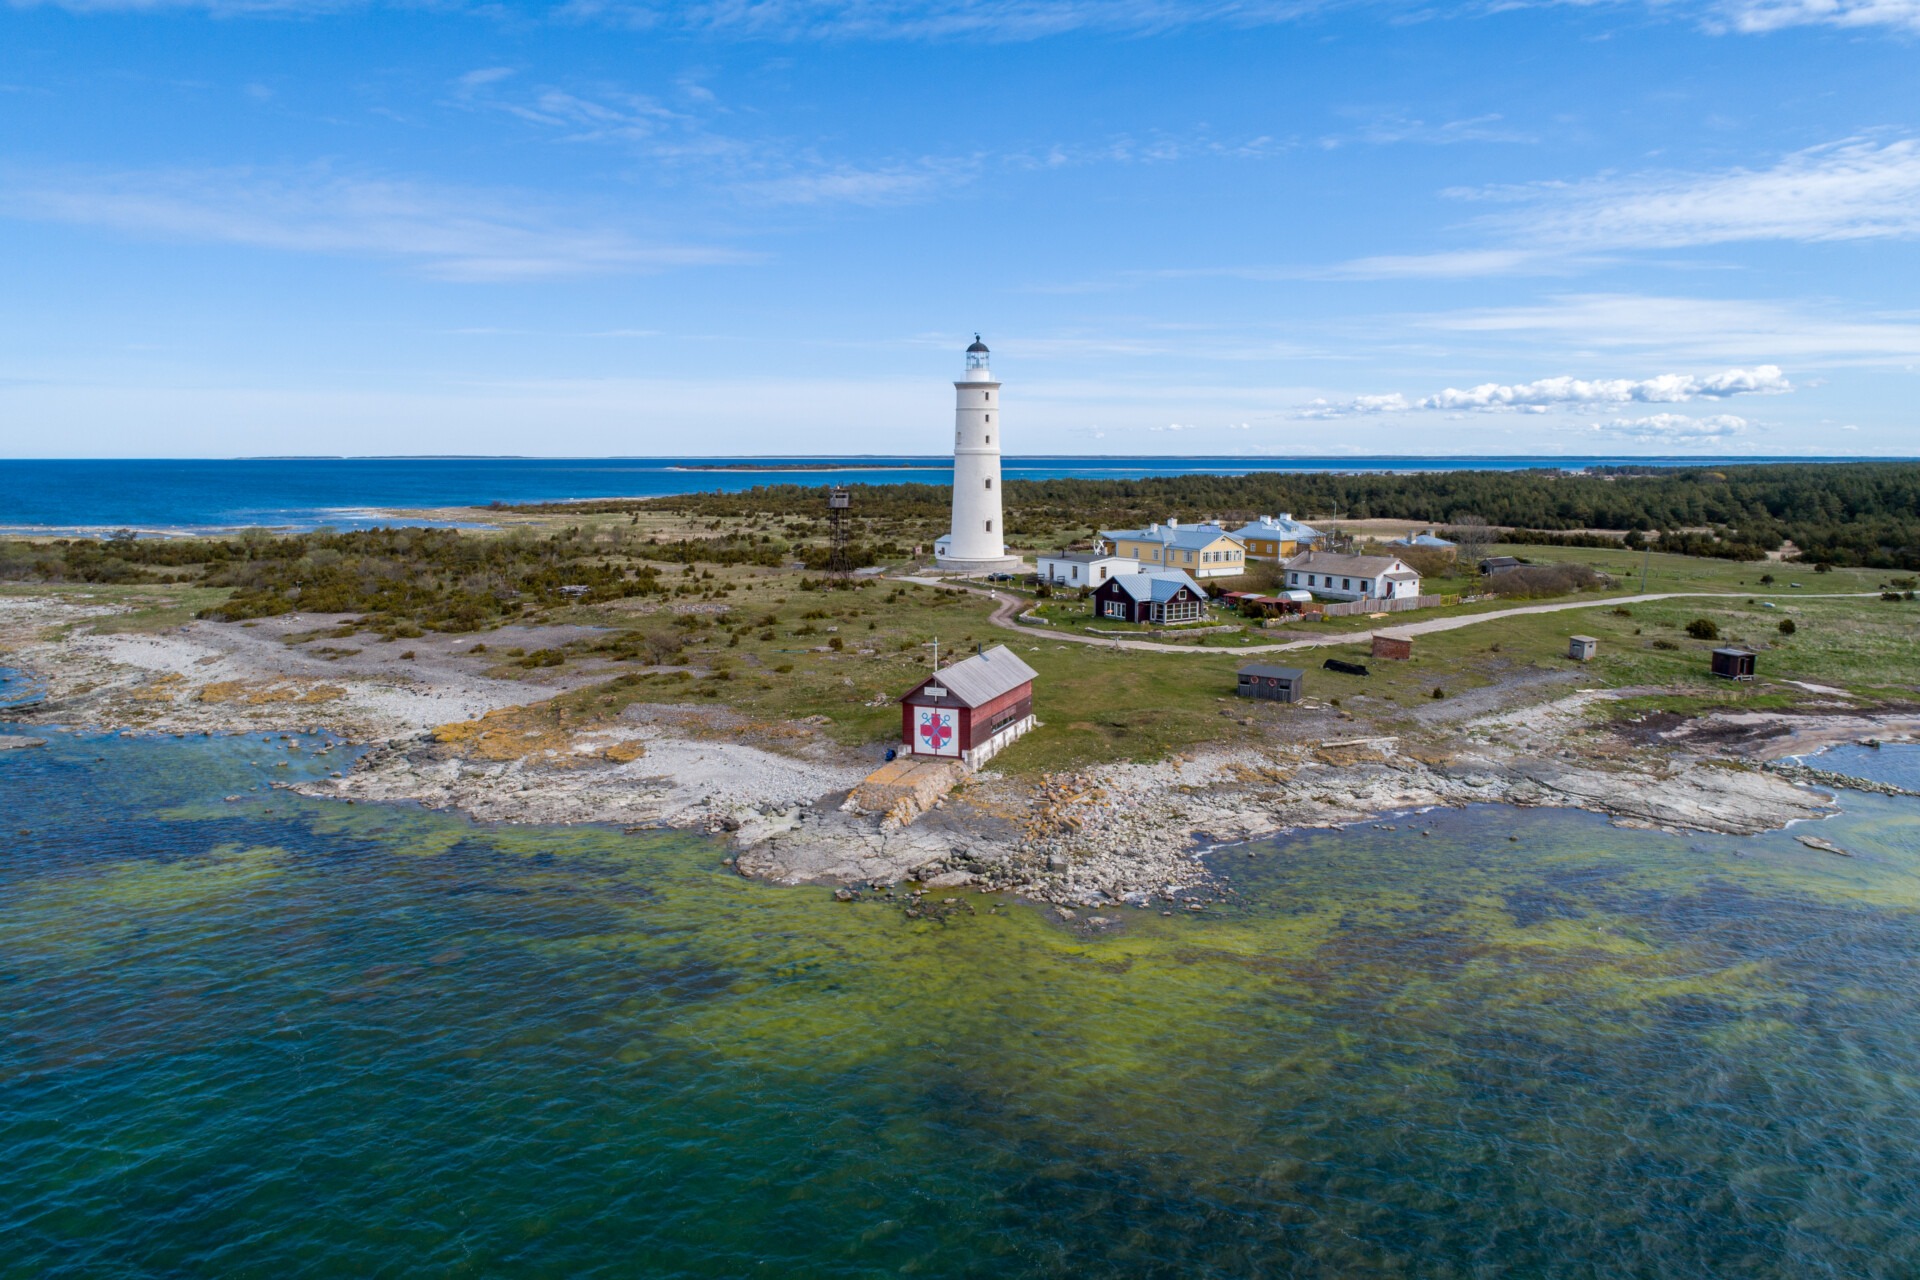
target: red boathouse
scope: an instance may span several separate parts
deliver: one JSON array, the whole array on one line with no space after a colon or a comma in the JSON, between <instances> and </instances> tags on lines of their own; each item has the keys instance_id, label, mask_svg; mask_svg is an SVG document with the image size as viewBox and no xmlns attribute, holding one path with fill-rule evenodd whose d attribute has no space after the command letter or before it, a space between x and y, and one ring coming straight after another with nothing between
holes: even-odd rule
<instances>
[{"instance_id":1,"label":"red boathouse","mask_svg":"<svg viewBox=\"0 0 1920 1280\"><path fill-rule=\"evenodd\" d=\"M1032 687L1037 673L1003 644L937 671L901 698L904 751L915 756L959 759L976 769L1034 726Z\"/></svg>"}]
</instances>

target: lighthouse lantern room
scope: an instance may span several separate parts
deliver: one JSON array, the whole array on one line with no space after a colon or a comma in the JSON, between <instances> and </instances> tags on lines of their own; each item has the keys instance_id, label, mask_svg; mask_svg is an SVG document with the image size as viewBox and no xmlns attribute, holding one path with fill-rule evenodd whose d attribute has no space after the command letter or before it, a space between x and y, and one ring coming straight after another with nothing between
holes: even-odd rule
<instances>
[{"instance_id":1,"label":"lighthouse lantern room","mask_svg":"<svg viewBox=\"0 0 1920 1280\"><path fill-rule=\"evenodd\" d=\"M967 348L963 378L956 382L956 419L951 532L935 545L939 568L966 573L1010 572L1023 567L1019 557L1006 554L1001 484L1002 420L999 382L995 380L989 364L989 350L976 333L974 342Z\"/></svg>"}]
</instances>

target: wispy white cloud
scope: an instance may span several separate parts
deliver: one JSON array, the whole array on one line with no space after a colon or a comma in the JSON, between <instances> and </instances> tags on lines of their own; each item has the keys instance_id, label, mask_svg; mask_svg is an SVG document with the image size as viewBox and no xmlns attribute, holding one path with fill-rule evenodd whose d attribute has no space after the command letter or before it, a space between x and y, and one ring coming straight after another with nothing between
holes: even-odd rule
<instances>
[{"instance_id":1,"label":"wispy white cloud","mask_svg":"<svg viewBox=\"0 0 1920 1280\"><path fill-rule=\"evenodd\" d=\"M1296 413L1297 418L1318 419L1417 411L1546 413L1555 410L1632 403L1683 403L1699 400L1719 400L1742 394L1782 394L1793 388L1779 367L1764 365L1749 369L1731 369L1710 375L1668 374L1646 379L1587 379L1556 377L1515 384L1485 383L1467 389L1449 388L1414 400L1398 393L1359 396L1342 403L1316 399Z\"/></svg>"},{"instance_id":2,"label":"wispy white cloud","mask_svg":"<svg viewBox=\"0 0 1920 1280\"><path fill-rule=\"evenodd\" d=\"M502 66L490 66L471 70L458 77L456 82L461 89L471 91L502 81L516 74L513 68Z\"/></svg>"},{"instance_id":3,"label":"wispy white cloud","mask_svg":"<svg viewBox=\"0 0 1920 1280\"><path fill-rule=\"evenodd\" d=\"M232 170L66 171L0 174L0 216L101 227L137 235L302 252L385 257L411 262L424 275L457 281L498 281L637 271L749 261L751 255L711 245L650 242L618 227L583 225L534 200L509 194L342 175L318 166L282 171Z\"/></svg>"},{"instance_id":4,"label":"wispy white cloud","mask_svg":"<svg viewBox=\"0 0 1920 1280\"><path fill-rule=\"evenodd\" d=\"M1436 10L1412 0L566 0L541 10L542 16L561 22L604 24L634 30L674 30L758 40L913 40L1028 41L1069 34L1156 35L1194 28L1252 28L1294 23L1339 9L1371 9L1387 19L1434 19ZM1796 26L1920 31L1920 0L1482 0L1456 6L1447 16L1470 19L1521 8L1573 5L1584 8L1646 9L1717 34L1765 34ZM80 13L198 11L227 16L309 15L359 11L384 4L410 8L406 0L4 0L14 8L57 7ZM1447 141L1446 133L1496 129L1483 119L1430 124L1417 120L1382 120L1374 131L1386 137L1398 132L1425 134L1428 141ZM494 0L435 0L438 10L498 17L506 8Z\"/></svg>"},{"instance_id":5,"label":"wispy white cloud","mask_svg":"<svg viewBox=\"0 0 1920 1280\"><path fill-rule=\"evenodd\" d=\"M1500 114L1494 113L1436 123L1389 113L1364 121L1349 131L1324 135L1317 144L1327 150L1357 143L1380 146L1410 143L1445 145L1476 142L1531 143L1538 141L1537 135L1507 125Z\"/></svg>"},{"instance_id":6,"label":"wispy white cloud","mask_svg":"<svg viewBox=\"0 0 1920 1280\"><path fill-rule=\"evenodd\" d=\"M867 168L845 164L740 181L735 191L744 198L769 204L802 205L842 204L874 207L912 203L970 183L981 168L977 161L926 156L915 163Z\"/></svg>"},{"instance_id":7,"label":"wispy white cloud","mask_svg":"<svg viewBox=\"0 0 1920 1280\"><path fill-rule=\"evenodd\" d=\"M1790 304L1765 300L1730 300L1627 294L1575 294L1558 296L1534 305L1467 309L1418 317L1416 327L1449 334L1482 334L1498 337L1503 345L1517 341L1558 349L1644 351L1669 359L1704 362L1752 360L1756 356L1822 366L1908 365L1920 359L1920 318L1910 314L1837 314L1816 304Z\"/></svg>"},{"instance_id":8,"label":"wispy white cloud","mask_svg":"<svg viewBox=\"0 0 1920 1280\"><path fill-rule=\"evenodd\" d=\"M1709 24L1743 33L1766 33L1790 27L1817 25L1851 29L1888 27L1920 32L1920 0L1729 0L1715 7Z\"/></svg>"},{"instance_id":9,"label":"wispy white cloud","mask_svg":"<svg viewBox=\"0 0 1920 1280\"><path fill-rule=\"evenodd\" d=\"M1359 280L1475 279L1502 276L1571 274L1616 263L1627 254L1748 242L1845 242L1920 237L1920 138L1855 137L1792 153L1767 166L1702 173L1672 172L1603 175L1578 181L1450 189L1442 194L1464 201L1514 207L1474 219L1467 227L1498 242L1481 247L1416 254L1367 256L1315 269L1271 272L1277 277Z\"/></svg>"},{"instance_id":10,"label":"wispy white cloud","mask_svg":"<svg viewBox=\"0 0 1920 1280\"><path fill-rule=\"evenodd\" d=\"M1258 26L1290 21L1332 7L1332 0L711 0L705 3L670 3L666 0L571 0L568 9L575 15L620 21L642 27L667 25L773 39L980 39L998 41L1029 40L1077 32L1153 34L1200 26Z\"/></svg>"},{"instance_id":11,"label":"wispy white cloud","mask_svg":"<svg viewBox=\"0 0 1920 1280\"><path fill-rule=\"evenodd\" d=\"M1379 255L1354 259L1330 267L1292 273L1297 277L1349 280L1468 279L1502 276L1565 273L1577 265L1562 253L1533 249L1480 249L1409 255Z\"/></svg>"},{"instance_id":12,"label":"wispy white cloud","mask_svg":"<svg viewBox=\"0 0 1920 1280\"><path fill-rule=\"evenodd\" d=\"M1739 168L1708 174L1670 173L1607 175L1579 182L1452 190L1448 194L1468 200L1512 202L1526 206L1523 213L1488 217L1483 223L1534 246L1600 250L1680 248L1746 241L1839 241L1920 236L1920 138L1879 139L1856 137L1792 153L1766 169Z\"/></svg>"},{"instance_id":13,"label":"wispy white cloud","mask_svg":"<svg viewBox=\"0 0 1920 1280\"><path fill-rule=\"evenodd\" d=\"M1676 445L1722 441L1747 432L1752 424L1746 419L1732 414L1723 414L1698 417L1675 413L1661 413L1635 418L1619 418L1590 424L1586 431L1591 434L1643 443L1658 443Z\"/></svg>"}]
</instances>

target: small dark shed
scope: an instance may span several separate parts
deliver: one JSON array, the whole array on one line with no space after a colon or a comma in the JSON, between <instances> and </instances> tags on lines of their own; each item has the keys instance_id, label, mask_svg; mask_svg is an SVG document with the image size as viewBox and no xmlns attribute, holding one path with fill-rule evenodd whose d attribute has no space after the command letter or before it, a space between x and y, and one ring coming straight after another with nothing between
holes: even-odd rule
<instances>
[{"instance_id":1,"label":"small dark shed","mask_svg":"<svg viewBox=\"0 0 1920 1280\"><path fill-rule=\"evenodd\" d=\"M1483 575L1490 575L1517 567L1520 562L1516 557L1508 556L1491 556L1478 561L1479 572Z\"/></svg>"},{"instance_id":2,"label":"small dark shed","mask_svg":"<svg viewBox=\"0 0 1920 1280\"><path fill-rule=\"evenodd\" d=\"M1270 699L1289 703L1299 701L1304 695L1304 673L1301 669L1255 664L1250 664L1239 669L1237 692L1239 696Z\"/></svg>"},{"instance_id":3,"label":"small dark shed","mask_svg":"<svg viewBox=\"0 0 1920 1280\"><path fill-rule=\"evenodd\" d=\"M1737 680L1751 680L1755 678L1756 656L1753 652L1735 648L1717 648L1711 651L1711 673L1718 677Z\"/></svg>"}]
</instances>

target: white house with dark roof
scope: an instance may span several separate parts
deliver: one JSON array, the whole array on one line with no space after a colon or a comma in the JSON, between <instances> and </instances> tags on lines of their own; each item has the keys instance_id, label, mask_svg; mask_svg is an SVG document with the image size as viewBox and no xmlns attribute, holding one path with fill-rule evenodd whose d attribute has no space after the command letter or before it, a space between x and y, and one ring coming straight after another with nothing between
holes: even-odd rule
<instances>
[{"instance_id":1,"label":"white house with dark roof","mask_svg":"<svg viewBox=\"0 0 1920 1280\"><path fill-rule=\"evenodd\" d=\"M1337 600L1394 599L1419 596L1421 576L1398 557L1350 555L1314 551L1306 553L1286 562L1285 571L1287 588L1304 590Z\"/></svg>"}]
</instances>

